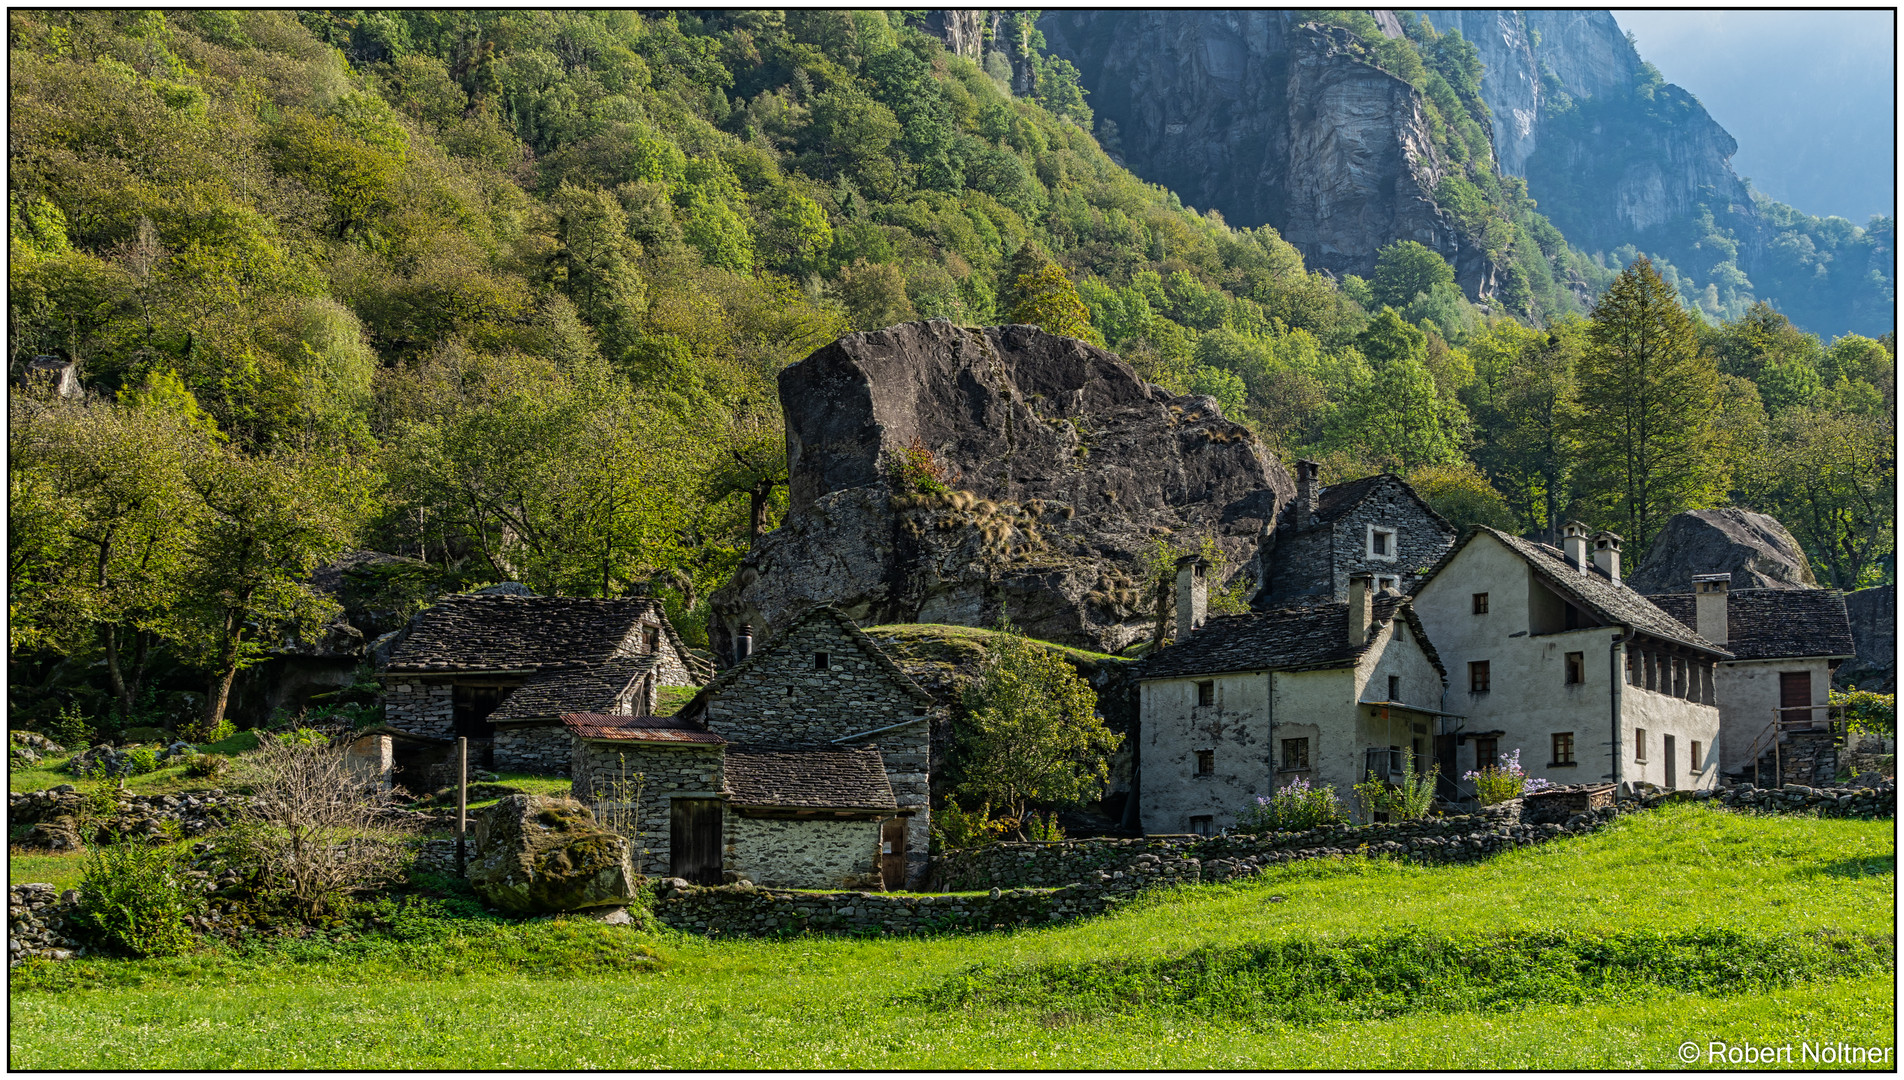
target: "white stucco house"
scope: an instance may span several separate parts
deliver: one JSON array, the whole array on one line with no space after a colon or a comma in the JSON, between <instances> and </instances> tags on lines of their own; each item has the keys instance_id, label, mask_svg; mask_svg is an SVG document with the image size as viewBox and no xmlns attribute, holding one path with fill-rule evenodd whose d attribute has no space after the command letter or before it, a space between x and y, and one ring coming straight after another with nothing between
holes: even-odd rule
<instances>
[{"instance_id":1,"label":"white stucco house","mask_svg":"<svg viewBox=\"0 0 1904 1080\"><path fill-rule=\"evenodd\" d=\"M1730 775L1750 774L1755 760L1767 752L1780 734L1826 726L1828 696L1835 668L1856 653L1843 595L1832 589L1729 589L1730 574L1704 574L1692 578L1693 592L1649 596L1656 605L1734 655L1718 667L1716 686L1721 728L1719 743L1721 772Z\"/></svg>"},{"instance_id":2,"label":"white stucco house","mask_svg":"<svg viewBox=\"0 0 1904 1080\"><path fill-rule=\"evenodd\" d=\"M1671 789L1712 787L1718 779L1720 724L1714 669L1733 655L1621 582L1619 536L1570 521L1563 530L1564 551L1485 527L1472 527L1414 590L1415 610L1452 675L1443 706L1466 719L1440 748L1445 770L1459 774L1497 763L1499 756L1517 750L1526 773L1558 783L1645 782Z\"/></svg>"},{"instance_id":3,"label":"white stucco house","mask_svg":"<svg viewBox=\"0 0 1904 1080\"><path fill-rule=\"evenodd\" d=\"M1446 674L1409 598L1393 591L1374 591L1372 574L1352 574L1346 604L1321 597L1306 605L1203 620L1199 593L1185 600L1189 582L1180 575L1179 625L1194 629L1141 664L1137 794L1143 828L1150 833L1213 833L1234 824L1241 810L1297 779L1334 788L1347 804L1352 786L1371 772L1398 781L1406 768L1427 771L1437 730Z\"/></svg>"}]
</instances>

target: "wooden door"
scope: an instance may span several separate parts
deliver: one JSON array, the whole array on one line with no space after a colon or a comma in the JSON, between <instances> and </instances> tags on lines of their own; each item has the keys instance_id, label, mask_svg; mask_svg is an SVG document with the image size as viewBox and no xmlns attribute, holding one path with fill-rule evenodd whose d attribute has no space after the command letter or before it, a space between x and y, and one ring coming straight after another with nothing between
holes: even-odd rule
<instances>
[{"instance_id":1,"label":"wooden door","mask_svg":"<svg viewBox=\"0 0 1904 1080\"><path fill-rule=\"evenodd\" d=\"M1455 779L1459 776L1457 761L1456 734L1451 733L1434 736L1436 762L1438 764L1437 797L1451 802L1459 797Z\"/></svg>"},{"instance_id":2,"label":"wooden door","mask_svg":"<svg viewBox=\"0 0 1904 1080\"><path fill-rule=\"evenodd\" d=\"M880 868L883 886L889 890L904 888L907 874L907 818L894 818L882 822L880 833Z\"/></svg>"},{"instance_id":3,"label":"wooden door","mask_svg":"<svg viewBox=\"0 0 1904 1080\"><path fill-rule=\"evenodd\" d=\"M1803 723L1813 719L1811 671L1794 672L1784 672L1780 674L1780 718L1789 723Z\"/></svg>"},{"instance_id":4,"label":"wooden door","mask_svg":"<svg viewBox=\"0 0 1904 1080\"><path fill-rule=\"evenodd\" d=\"M1669 790L1677 789L1677 780L1676 741L1673 735L1663 735L1664 769L1665 774L1663 786Z\"/></svg>"},{"instance_id":5,"label":"wooden door","mask_svg":"<svg viewBox=\"0 0 1904 1080\"><path fill-rule=\"evenodd\" d=\"M696 884L717 885L722 883L723 859L722 854L722 801L717 799L677 799L671 801L670 828L670 874Z\"/></svg>"}]
</instances>

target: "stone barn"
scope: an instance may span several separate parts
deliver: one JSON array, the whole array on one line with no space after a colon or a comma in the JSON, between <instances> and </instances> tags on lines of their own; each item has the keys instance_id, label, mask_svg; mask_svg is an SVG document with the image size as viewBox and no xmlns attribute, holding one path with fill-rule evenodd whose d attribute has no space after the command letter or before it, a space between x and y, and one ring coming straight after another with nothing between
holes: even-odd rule
<instances>
[{"instance_id":1,"label":"stone barn","mask_svg":"<svg viewBox=\"0 0 1904 1080\"><path fill-rule=\"evenodd\" d=\"M655 598L596 599L495 594L465 594L446 598L414 619L380 671L386 720L394 728L438 739L470 738L472 762L498 770L563 772L568 760L568 737L558 718L564 712L651 710L660 686L698 686L705 681L706 665L689 653Z\"/></svg>"}]
</instances>

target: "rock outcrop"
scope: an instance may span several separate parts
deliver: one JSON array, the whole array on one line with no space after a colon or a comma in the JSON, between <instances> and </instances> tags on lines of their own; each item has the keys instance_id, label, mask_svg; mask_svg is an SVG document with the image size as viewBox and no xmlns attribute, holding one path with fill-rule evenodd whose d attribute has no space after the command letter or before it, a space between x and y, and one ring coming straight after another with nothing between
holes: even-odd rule
<instances>
[{"instance_id":1,"label":"rock outcrop","mask_svg":"<svg viewBox=\"0 0 1904 1080\"><path fill-rule=\"evenodd\" d=\"M1844 597L1855 646L1855 657L1841 665L1835 674L1834 685L1841 687L1855 686L1862 690L1896 693L1895 586L1886 585L1854 591Z\"/></svg>"},{"instance_id":2,"label":"rock outcrop","mask_svg":"<svg viewBox=\"0 0 1904 1080\"><path fill-rule=\"evenodd\" d=\"M476 893L493 906L520 913L571 911L635 902L638 885L627 839L598 825L588 808L573 799L512 794L475 815L475 850L466 874Z\"/></svg>"},{"instance_id":3,"label":"rock outcrop","mask_svg":"<svg viewBox=\"0 0 1904 1080\"><path fill-rule=\"evenodd\" d=\"M1208 538L1223 552L1231 575L1247 570L1261 532L1293 495L1294 482L1244 427L1224 419L1212 398L1174 395L1144 383L1124 361L1106 351L1026 325L967 330L936 319L846 336L780 374L780 393L787 426L791 504L784 526L763 538L712 602L711 634L717 653L731 657L732 634L745 622L762 639L814 604L833 603L863 625L925 621L989 627L1005 616L1037 638L1113 652L1150 631L1153 599L1139 584L1159 541L1192 548ZM916 448L930 454L950 490L943 495L896 489L886 476L892 454Z\"/></svg>"},{"instance_id":4,"label":"rock outcrop","mask_svg":"<svg viewBox=\"0 0 1904 1080\"><path fill-rule=\"evenodd\" d=\"M1674 516L1657 535L1641 565L1628 576L1627 584L1643 594L1689 592L1694 574L1732 573L1730 589L1785 588L1819 588L1799 544L1779 521L1767 515L1736 509L1710 509L1684 512Z\"/></svg>"},{"instance_id":5,"label":"rock outcrop","mask_svg":"<svg viewBox=\"0 0 1904 1080\"><path fill-rule=\"evenodd\" d=\"M1409 84L1374 65L1344 29L1297 23L1295 13L1269 10L1076 10L1048 11L1038 22L1053 52L1078 66L1106 150L1143 179L1164 185L1195 207L1217 209L1232 226L1271 225L1300 250L1310 268L1369 276L1379 248L1399 240L1415 240L1444 254L1470 297L1488 296L1494 289L1494 266L1434 201L1432 192L1452 167L1434 148L1421 98Z\"/></svg>"}]
</instances>

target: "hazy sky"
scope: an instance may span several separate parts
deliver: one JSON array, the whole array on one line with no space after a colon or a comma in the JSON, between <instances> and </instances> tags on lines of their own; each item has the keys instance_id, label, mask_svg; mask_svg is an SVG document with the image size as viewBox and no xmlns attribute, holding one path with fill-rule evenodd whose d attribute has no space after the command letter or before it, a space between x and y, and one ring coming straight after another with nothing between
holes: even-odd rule
<instances>
[{"instance_id":1,"label":"hazy sky","mask_svg":"<svg viewBox=\"0 0 1904 1080\"><path fill-rule=\"evenodd\" d=\"M1838 214L1861 224L1873 213L1895 214L1895 19L1893 11L1753 10L1613 10L1620 27L1635 33L1641 58L1654 63L1666 80L1691 90L1710 113L1740 144L1732 164L1761 191L1812 215Z\"/></svg>"}]
</instances>

